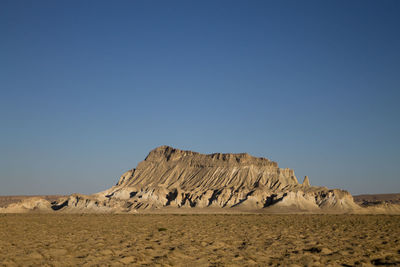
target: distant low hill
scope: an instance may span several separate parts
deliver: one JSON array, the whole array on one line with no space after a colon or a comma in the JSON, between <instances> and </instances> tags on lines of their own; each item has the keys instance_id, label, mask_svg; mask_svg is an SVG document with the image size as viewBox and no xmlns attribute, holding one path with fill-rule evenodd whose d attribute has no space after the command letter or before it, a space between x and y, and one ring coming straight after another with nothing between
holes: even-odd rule
<instances>
[{"instance_id":1,"label":"distant low hill","mask_svg":"<svg viewBox=\"0 0 400 267\"><path fill-rule=\"evenodd\" d=\"M0 207L5 207L13 203L17 203L28 199L35 198L42 198L50 202L53 202L58 200L63 197L65 196L61 195L33 195L29 196L25 195L20 195L22 196L0 196Z\"/></svg>"},{"instance_id":2,"label":"distant low hill","mask_svg":"<svg viewBox=\"0 0 400 267\"><path fill-rule=\"evenodd\" d=\"M400 193L396 193L392 194L370 194L356 195L353 197L355 202L360 205L365 206L370 206L377 205L385 203L395 204L399 204L400 206Z\"/></svg>"}]
</instances>

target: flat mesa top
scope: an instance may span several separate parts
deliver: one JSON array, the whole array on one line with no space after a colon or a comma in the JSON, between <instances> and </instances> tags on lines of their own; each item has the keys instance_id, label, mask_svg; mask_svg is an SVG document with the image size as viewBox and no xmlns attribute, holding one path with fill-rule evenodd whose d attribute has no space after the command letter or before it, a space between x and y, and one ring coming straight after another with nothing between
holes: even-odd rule
<instances>
[{"instance_id":1,"label":"flat mesa top","mask_svg":"<svg viewBox=\"0 0 400 267\"><path fill-rule=\"evenodd\" d=\"M161 146L152 150L146 158L145 161L149 162L172 161L182 161L187 162L187 161L203 163L221 163L254 165L265 166L269 166L278 167L277 163L262 157L254 157L247 153L221 153L203 154L187 150L182 150L178 149L168 146Z\"/></svg>"}]
</instances>

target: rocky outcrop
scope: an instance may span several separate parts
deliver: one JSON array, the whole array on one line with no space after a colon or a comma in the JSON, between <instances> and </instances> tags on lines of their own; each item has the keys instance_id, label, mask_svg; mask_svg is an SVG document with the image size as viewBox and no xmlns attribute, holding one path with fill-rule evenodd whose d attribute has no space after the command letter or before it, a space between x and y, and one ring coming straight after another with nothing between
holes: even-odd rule
<instances>
[{"instance_id":1,"label":"rocky outcrop","mask_svg":"<svg viewBox=\"0 0 400 267\"><path fill-rule=\"evenodd\" d=\"M302 185L306 187L310 187L310 182L308 176L305 176L303 181Z\"/></svg>"},{"instance_id":2,"label":"rocky outcrop","mask_svg":"<svg viewBox=\"0 0 400 267\"><path fill-rule=\"evenodd\" d=\"M0 213L16 213L37 212L49 212L52 210L51 207L51 202L43 198L37 197L34 197L30 198L24 199L21 201L16 203L12 203L8 205L8 206L4 208L0 208Z\"/></svg>"},{"instance_id":3,"label":"rocky outcrop","mask_svg":"<svg viewBox=\"0 0 400 267\"><path fill-rule=\"evenodd\" d=\"M206 155L190 151L185 151L166 146L161 146L151 151L144 161L140 162L135 169L130 170L123 174L116 185L105 191L88 196L76 194L70 196L48 204L38 204L42 210L60 212L133 212L150 211L163 209L170 210L184 209L192 211L214 209L227 211L304 212L355 212L361 208L354 202L352 197L347 191L322 187L311 186L307 175L304 179L303 184L299 184L293 170L280 168L277 163L264 158L254 157L246 153L236 154L224 154L218 153ZM13 210L19 210L14 205Z\"/></svg>"},{"instance_id":4,"label":"rocky outcrop","mask_svg":"<svg viewBox=\"0 0 400 267\"><path fill-rule=\"evenodd\" d=\"M185 208L217 208L243 210L267 210L271 207L277 208L281 210L318 211L333 209L337 211L351 211L360 208L353 201L351 196L348 192L336 189L330 190L324 187L312 187L306 175L303 184L299 184L293 170L279 168L277 163L264 158L254 157L246 153L236 154L224 154L218 153L207 155L189 151L185 151L166 146L162 146L151 151L144 161L140 162L137 167L123 174L116 186L98 195L111 199L117 199L131 203L133 209L141 210L146 209L158 209L166 207Z\"/></svg>"}]
</instances>

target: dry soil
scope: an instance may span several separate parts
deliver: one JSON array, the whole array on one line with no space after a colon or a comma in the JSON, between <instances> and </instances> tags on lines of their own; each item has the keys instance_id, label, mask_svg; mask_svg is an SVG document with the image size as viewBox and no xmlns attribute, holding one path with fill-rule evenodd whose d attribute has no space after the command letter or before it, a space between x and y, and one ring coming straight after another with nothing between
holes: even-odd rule
<instances>
[{"instance_id":1,"label":"dry soil","mask_svg":"<svg viewBox=\"0 0 400 267\"><path fill-rule=\"evenodd\" d=\"M199 214L195 215L151 214L144 215L54 214L2 214L0 218L0 265L9 266L18 266L38 265L45 266L75 266L79 265L96 266L122 265L145 266L274 266L339 266L400 265L400 217L379 215L271 215L259 214L245 215Z\"/></svg>"}]
</instances>

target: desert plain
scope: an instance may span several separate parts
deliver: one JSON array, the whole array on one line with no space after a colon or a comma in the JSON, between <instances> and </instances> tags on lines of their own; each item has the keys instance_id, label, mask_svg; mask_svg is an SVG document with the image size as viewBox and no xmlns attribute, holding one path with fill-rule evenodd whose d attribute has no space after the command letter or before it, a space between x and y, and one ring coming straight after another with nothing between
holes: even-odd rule
<instances>
[{"instance_id":1,"label":"desert plain","mask_svg":"<svg viewBox=\"0 0 400 267\"><path fill-rule=\"evenodd\" d=\"M140 266L372 266L376 265L389 266L400 266L400 216L392 215L357 215L267 214L84 214L34 214L0 214L0 266L119 266L123 265Z\"/></svg>"}]
</instances>

